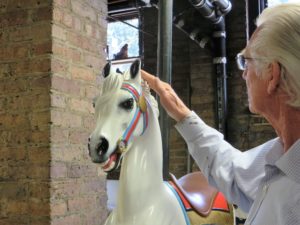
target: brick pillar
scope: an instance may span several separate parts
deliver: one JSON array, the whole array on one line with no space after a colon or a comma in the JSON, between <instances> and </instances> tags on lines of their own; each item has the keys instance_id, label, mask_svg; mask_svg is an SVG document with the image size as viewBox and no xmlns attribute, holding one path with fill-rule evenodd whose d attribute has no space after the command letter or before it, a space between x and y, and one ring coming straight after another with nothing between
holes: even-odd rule
<instances>
[{"instance_id":1,"label":"brick pillar","mask_svg":"<svg viewBox=\"0 0 300 225\"><path fill-rule=\"evenodd\" d=\"M105 56L103 50L106 40L106 24L105 17L107 5L106 1L91 0L10 0L0 2L0 221L0 225L69 224L86 224L90 225L101 224L107 215L106 207L105 177L90 160L87 154L87 138L93 127L93 118L92 99L97 94L99 83L96 78L105 62Z\"/></svg>"}]
</instances>

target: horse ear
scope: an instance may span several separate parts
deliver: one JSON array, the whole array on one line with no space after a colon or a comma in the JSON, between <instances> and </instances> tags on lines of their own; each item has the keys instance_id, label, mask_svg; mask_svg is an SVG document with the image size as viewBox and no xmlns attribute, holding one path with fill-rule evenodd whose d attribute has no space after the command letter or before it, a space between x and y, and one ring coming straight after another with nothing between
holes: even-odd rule
<instances>
[{"instance_id":1,"label":"horse ear","mask_svg":"<svg viewBox=\"0 0 300 225\"><path fill-rule=\"evenodd\" d=\"M135 60L132 64L130 68L130 73L131 79L135 79L136 78L140 71L140 64L141 64L139 59Z\"/></svg>"},{"instance_id":2,"label":"horse ear","mask_svg":"<svg viewBox=\"0 0 300 225\"><path fill-rule=\"evenodd\" d=\"M104 78L108 77L110 73L111 65L111 64L112 63L108 62L103 69L102 74Z\"/></svg>"}]
</instances>

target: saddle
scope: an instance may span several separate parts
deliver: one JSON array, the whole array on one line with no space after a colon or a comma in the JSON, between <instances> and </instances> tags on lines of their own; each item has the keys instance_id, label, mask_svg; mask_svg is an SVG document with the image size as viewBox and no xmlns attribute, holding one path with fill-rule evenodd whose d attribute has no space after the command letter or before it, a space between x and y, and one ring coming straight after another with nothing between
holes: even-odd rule
<instances>
[{"instance_id":1,"label":"saddle","mask_svg":"<svg viewBox=\"0 0 300 225\"><path fill-rule=\"evenodd\" d=\"M209 185L207 180L205 176L200 172L195 172L186 175L177 180L175 176L171 173L170 175L172 179L173 183L176 187L186 199L190 205L193 209L195 211L200 215L205 217L209 215L212 209L219 208L216 203L220 205L220 201L222 202L221 205L228 207L227 203L225 199L217 189Z\"/></svg>"}]
</instances>

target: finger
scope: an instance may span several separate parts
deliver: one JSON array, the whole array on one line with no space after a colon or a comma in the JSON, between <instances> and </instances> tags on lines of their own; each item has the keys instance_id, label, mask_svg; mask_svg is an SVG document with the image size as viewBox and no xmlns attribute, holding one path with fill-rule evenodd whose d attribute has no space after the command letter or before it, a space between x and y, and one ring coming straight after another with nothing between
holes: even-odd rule
<instances>
[{"instance_id":1,"label":"finger","mask_svg":"<svg viewBox=\"0 0 300 225\"><path fill-rule=\"evenodd\" d=\"M154 86L155 80L155 76L143 70L141 70L141 75L144 80L146 80L150 87Z\"/></svg>"},{"instance_id":2,"label":"finger","mask_svg":"<svg viewBox=\"0 0 300 225\"><path fill-rule=\"evenodd\" d=\"M159 84L160 80L158 78L151 74L143 70L141 70L141 74L143 79L147 82L151 89L153 89L156 93L160 94L160 86Z\"/></svg>"}]
</instances>

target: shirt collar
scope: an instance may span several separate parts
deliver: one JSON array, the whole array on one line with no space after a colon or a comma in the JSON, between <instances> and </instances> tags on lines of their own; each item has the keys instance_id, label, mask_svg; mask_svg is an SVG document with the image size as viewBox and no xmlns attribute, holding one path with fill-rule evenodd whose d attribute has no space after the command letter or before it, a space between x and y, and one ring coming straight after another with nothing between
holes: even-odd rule
<instances>
[{"instance_id":1,"label":"shirt collar","mask_svg":"<svg viewBox=\"0 0 300 225\"><path fill-rule=\"evenodd\" d=\"M275 138L272 144L269 148L270 148L270 151L268 151L265 158L266 162L266 165L274 166L275 164L280 158L284 153L283 145L279 137Z\"/></svg>"},{"instance_id":2,"label":"shirt collar","mask_svg":"<svg viewBox=\"0 0 300 225\"><path fill-rule=\"evenodd\" d=\"M283 154L276 162L275 165L283 172L288 176L294 180L298 183L300 183L300 175L299 177L300 171L300 139L298 139L288 150L288 151Z\"/></svg>"}]
</instances>

